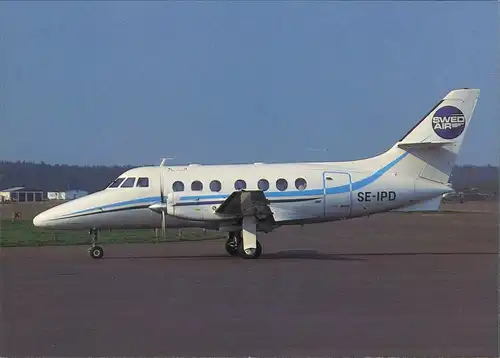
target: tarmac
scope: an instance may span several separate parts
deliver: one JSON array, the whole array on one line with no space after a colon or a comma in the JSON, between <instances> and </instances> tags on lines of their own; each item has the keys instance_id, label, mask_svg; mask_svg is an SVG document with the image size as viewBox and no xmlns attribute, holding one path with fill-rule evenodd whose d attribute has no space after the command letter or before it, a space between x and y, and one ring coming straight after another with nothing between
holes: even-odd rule
<instances>
[{"instance_id":1,"label":"tarmac","mask_svg":"<svg viewBox=\"0 0 500 358\"><path fill-rule=\"evenodd\" d=\"M263 256L257 260L246 260L227 256L222 240L135 245L106 245L104 259L92 261L85 246L1 249L2 309L1 356L340 356L498 356L498 309L497 304L498 262L498 211L466 213L410 214L389 213L339 222L299 227L284 227L261 237Z\"/></svg>"}]
</instances>

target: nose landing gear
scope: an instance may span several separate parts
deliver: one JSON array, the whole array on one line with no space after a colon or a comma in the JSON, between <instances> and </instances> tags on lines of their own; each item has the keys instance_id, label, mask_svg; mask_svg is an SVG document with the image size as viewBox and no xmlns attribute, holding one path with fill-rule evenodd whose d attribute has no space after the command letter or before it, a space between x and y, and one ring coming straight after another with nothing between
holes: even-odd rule
<instances>
[{"instance_id":1,"label":"nose landing gear","mask_svg":"<svg viewBox=\"0 0 500 358\"><path fill-rule=\"evenodd\" d=\"M103 257L104 253L103 248L97 245L98 235L98 230L96 229L90 229L89 231L89 235L92 236L92 242L91 246L88 250L91 258L96 259L100 259Z\"/></svg>"},{"instance_id":2,"label":"nose landing gear","mask_svg":"<svg viewBox=\"0 0 500 358\"><path fill-rule=\"evenodd\" d=\"M95 259L99 259L102 258L104 253L102 247L96 245L96 246L91 247L90 246L89 251L91 258Z\"/></svg>"}]
</instances>

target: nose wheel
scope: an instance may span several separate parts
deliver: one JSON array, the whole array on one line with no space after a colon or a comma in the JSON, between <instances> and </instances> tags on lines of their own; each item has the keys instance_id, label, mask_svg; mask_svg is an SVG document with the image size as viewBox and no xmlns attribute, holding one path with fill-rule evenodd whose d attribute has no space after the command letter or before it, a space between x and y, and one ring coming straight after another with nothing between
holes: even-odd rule
<instances>
[{"instance_id":1,"label":"nose wheel","mask_svg":"<svg viewBox=\"0 0 500 358\"><path fill-rule=\"evenodd\" d=\"M92 236L92 244L90 248L88 250L91 258L94 259L100 259L103 257L104 253L103 248L97 245L98 235L98 230L96 229L90 229L89 231L89 235Z\"/></svg>"},{"instance_id":2,"label":"nose wheel","mask_svg":"<svg viewBox=\"0 0 500 358\"><path fill-rule=\"evenodd\" d=\"M104 252L102 247L96 245L89 248L89 251L91 258L95 259L99 259L103 257Z\"/></svg>"}]
</instances>

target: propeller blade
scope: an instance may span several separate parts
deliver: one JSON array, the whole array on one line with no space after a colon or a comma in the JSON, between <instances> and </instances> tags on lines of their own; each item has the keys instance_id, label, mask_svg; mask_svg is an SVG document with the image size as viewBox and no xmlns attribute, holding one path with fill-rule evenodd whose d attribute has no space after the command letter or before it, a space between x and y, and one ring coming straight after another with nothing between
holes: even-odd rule
<instances>
[{"instance_id":1,"label":"propeller blade","mask_svg":"<svg viewBox=\"0 0 500 358\"><path fill-rule=\"evenodd\" d=\"M162 210L162 237L165 238L166 236L166 217L165 212L166 211Z\"/></svg>"},{"instance_id":2,"label":"propeller blade","mask_svg":"<svg viewBox=\"0 0 500 358\"><path fill-rule=\"evenodd\" d=\"M160 193L161 203L164 203L165 201L164 193L163 182L163 173L160 173Z\"/></svg>"},{"instance_id":3,"label":"propeller blade","mask_svg":"<svg viewBox=\"0 0 500 358\"><path fill-rule=\"evenodd\" d=\"M162 205L161 208L161 216L162 214L161 225L162 237L165 238L166 236L166 214L165 212L166 208ZM161 204L164 204L166 203L166 199L164 193L163 173L161 170L160 175L160 196Z\"/></svg>"}]
</instances>

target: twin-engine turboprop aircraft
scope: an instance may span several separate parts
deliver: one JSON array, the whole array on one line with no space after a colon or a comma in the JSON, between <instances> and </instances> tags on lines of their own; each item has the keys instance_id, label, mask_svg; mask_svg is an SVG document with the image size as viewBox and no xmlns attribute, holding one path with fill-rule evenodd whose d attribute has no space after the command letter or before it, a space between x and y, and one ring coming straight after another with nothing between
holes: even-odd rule
<instances>
[{"instance_id":1,"label":"twin-engine turboprop aircraft","mask_svg":"<svg viewBox=\"0 0 500 358\"><path fill-rule=\"evenodd\" d=\"M35 226L58 229L89 229L92 236L91 258L103 257L103 249L96 244L99 229L161 228L164 235L166 228L198 227L229 232L225 248L230 255L238 255L244 258L258 258L263 250L257 238L258 232L269 232L283 225L308 224L353 218L396 209L410 211L418 207L424 210L437 210L443 194L453 191L447 184L479 96L479 89L458 89L452 91L424 116L407 134L385 153L366 159L343 162L322 162L306 163L166 166L141 167L128 170L111 183L106 189L52 208L36 216L33 221Z\"/></svg>"}]
</instances>

